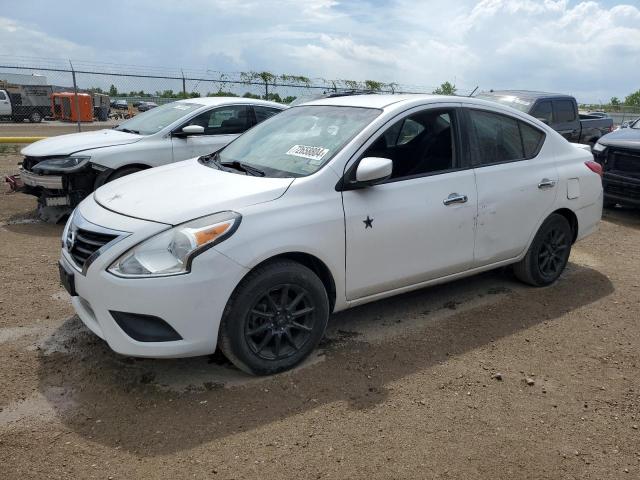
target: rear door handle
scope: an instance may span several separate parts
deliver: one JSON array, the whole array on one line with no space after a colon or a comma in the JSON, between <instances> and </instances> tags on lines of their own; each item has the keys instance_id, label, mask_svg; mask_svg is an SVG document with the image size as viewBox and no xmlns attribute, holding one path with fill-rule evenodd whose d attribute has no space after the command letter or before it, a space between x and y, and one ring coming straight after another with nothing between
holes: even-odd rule
<instances>
[{"instance_id":1,"label":"rear door handle","mask_svg":"<svg viewBox=\"0 0 640 480\"><path fill-rule=\"evenodd\" d=\"M465 203L468 201L468 197L466 195L462 194L455 193L451 193L447 198L443 200L443 203L446 207L447 205Z\"/></svg>"},{"instance_id":2,"label":"rear door handle","mask_svg":"<svg viewBox=\"0 0 640 480\"><path fill-rule=\"evenodd\" d=\"M552 188L555 186L556 182L555 180L551 180L547 178L544 178L539 182L538 187L540 189L545 189Z\"/></svg>"}]
</instances>

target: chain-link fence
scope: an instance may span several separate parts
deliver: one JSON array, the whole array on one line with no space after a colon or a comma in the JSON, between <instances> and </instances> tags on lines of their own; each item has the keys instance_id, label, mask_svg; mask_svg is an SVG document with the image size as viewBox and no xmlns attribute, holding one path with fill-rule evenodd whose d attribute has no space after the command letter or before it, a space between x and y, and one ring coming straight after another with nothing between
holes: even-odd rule
<instances>
[{"instance_id":1,"label":"chain-link fence","mask_svg":"<svg viewBox=\"0 0 640 480\"><path fill-rule=\"evenodd\" d=\"M43 113L42 118L63 120L88 128L87 123L113 123L136 114L147 109L150 103L158 105L179 99L209 96L235 96L260 98L288 104L295 100L300 101L323 93L351 91L389 93L429 93L438 88L370 80L331 80L288 74L276 74L268 72L223 72L215 70L171 69L102 63L36 59L25 57L0 56L0 90L3 84L34 85L47 88L50 93L49 110ZM83 106L78 101L89 101L84 95L90 97L94 107L93 115L82 115ZM458 89L456 93L460 95L469 95L471 90ZM21 121L30 117L18 114L14 119Z\"/></svg>"}]
</instances>

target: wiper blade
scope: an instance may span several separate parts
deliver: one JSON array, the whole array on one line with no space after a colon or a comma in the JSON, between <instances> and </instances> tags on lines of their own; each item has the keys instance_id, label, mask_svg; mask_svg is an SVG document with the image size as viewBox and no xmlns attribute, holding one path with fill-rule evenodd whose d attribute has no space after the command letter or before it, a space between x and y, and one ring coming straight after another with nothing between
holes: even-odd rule
<instances>
[{"instance_id":1,"label":"wiper blade","mask_svg":"<svg viewBox=\"0 0 640 480\"><path fill-rule=\"evenodd\" d=\"M253 176L265 176L265 172L260 169L239 161L221 162L220 163L218 159L218 163L224 167L231 168L241 171Z\"/></svg>"},{"instance_id":2,"label":"wiper blade","mask_svg":"<svg viewBox=\"0 0 640 480\"><path fill-rule=\"evenodd\" d=\"M220 170L227 170L232 169L254 176L265 176L265 172L258 168L239 161L234 161L220 162L218 151L212 154L201 156L200 161L206 164L212 164Z\"/></svg>"},{"instance_id":3,"label":"wiper blade","mask_svg":"<svg viewBox=\"0 0 640 480\"><path fill-rule=\"evenodd\" d=\"M138 134L139 136L140 132L137 130L129 129L125 128L117 129L117 130L120 131L127 133Z\"/></svg>"}]
</instances>

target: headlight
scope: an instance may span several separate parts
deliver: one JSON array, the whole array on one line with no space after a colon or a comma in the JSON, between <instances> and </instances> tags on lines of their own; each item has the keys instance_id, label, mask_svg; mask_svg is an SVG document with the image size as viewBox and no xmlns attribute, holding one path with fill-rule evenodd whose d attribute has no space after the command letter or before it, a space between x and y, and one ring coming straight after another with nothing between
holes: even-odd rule
<instances>
[{"instance_id":1,"label":"headlight","mask_svg":"<svg viewBox=\"0 0 640 480\"><path fill-rule=\"evenodd\" d=\"M188 222L158 234L134 247L119 258L108 268L109 272L117 276L130 277L167 276L188 273L194 257L224 240L234 233L241 221L241 215L235 212L226 211Z\"/></svg>"},{"instance_id":2,"label":"headlight","mask_svg":"<svg viewBox=\"0 0 640 480\"><path fill-rule=\"evenodd\" d=\"M91 157L87 156L68 156L70 157L48 159L40 162L33 167L33 171L38 173L53 172L71 173L81 169L89 162Z\"/></svg>"},{"instance_id":3,"label":"headlight","mask_svg":"<svg viewBox=\"0 0 640 480\"><path fill-rule=\"evenodd\" d=\"M593 146L593 150L597 152L601 152L605 150L606 148L606 146L598 142Z\"/></svg>"},{"instance_id":4,"label":"headlight","mask_svg":"<svg viewBox=\"0 0 640 480\"><path fill-rule=\"evenodd\" d=\"M65 248L66 241L69 233L69 230L72 224L73 219L75 212L75 208L70 215L68 219L63 230L61 241L62 248Z\"/></svg>"}]
</instances>

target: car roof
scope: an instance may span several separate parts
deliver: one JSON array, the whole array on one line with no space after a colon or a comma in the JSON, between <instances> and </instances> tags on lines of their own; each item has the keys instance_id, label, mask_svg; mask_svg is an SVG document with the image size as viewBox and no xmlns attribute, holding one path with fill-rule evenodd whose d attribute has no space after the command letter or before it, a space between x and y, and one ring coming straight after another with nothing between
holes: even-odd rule
<instances>
[{"instance_id":1,"label":"car roof","mask_svg":"<svg viewBox=\"0 0 640 480\"><path fill-rule=\"evenodd\" d=\"M544 92L540 91L520 90L494 90L481 92L479 95L497 96L514 96L523 99L534 100L542 98L561 97L571 97L570 95L558 93Z\"/></svg>"},{"instance_id":2,"label":"car roof","mask_svg":"<svg viewBox=\"0 0 640 480\"><path fill-rule=\"evenodd\" d=\"M461 97L448 97L440 95L424 94L369 94L367 95L352 95L324 98L310 101L301 105L345 106L354 107L375 108L382 109L394 104L403 103L407 103L419 100L423 100L426 102L437 100L441 102L446 101L459 102Z\"/></svg>"},{"instance_id":3,"label":"car roof","mask_svg":"<svg viewBox=\"0 0 640 480\"><path fill-rule=\"evenodd\" d=\"M215 106L231 104L245 104L261 105L284 109L286 105L281 104L274 102L257 99L241 97L197 97L177 101L180 103L197 103L206 106Z\"/></svg>"}]
</instances>

